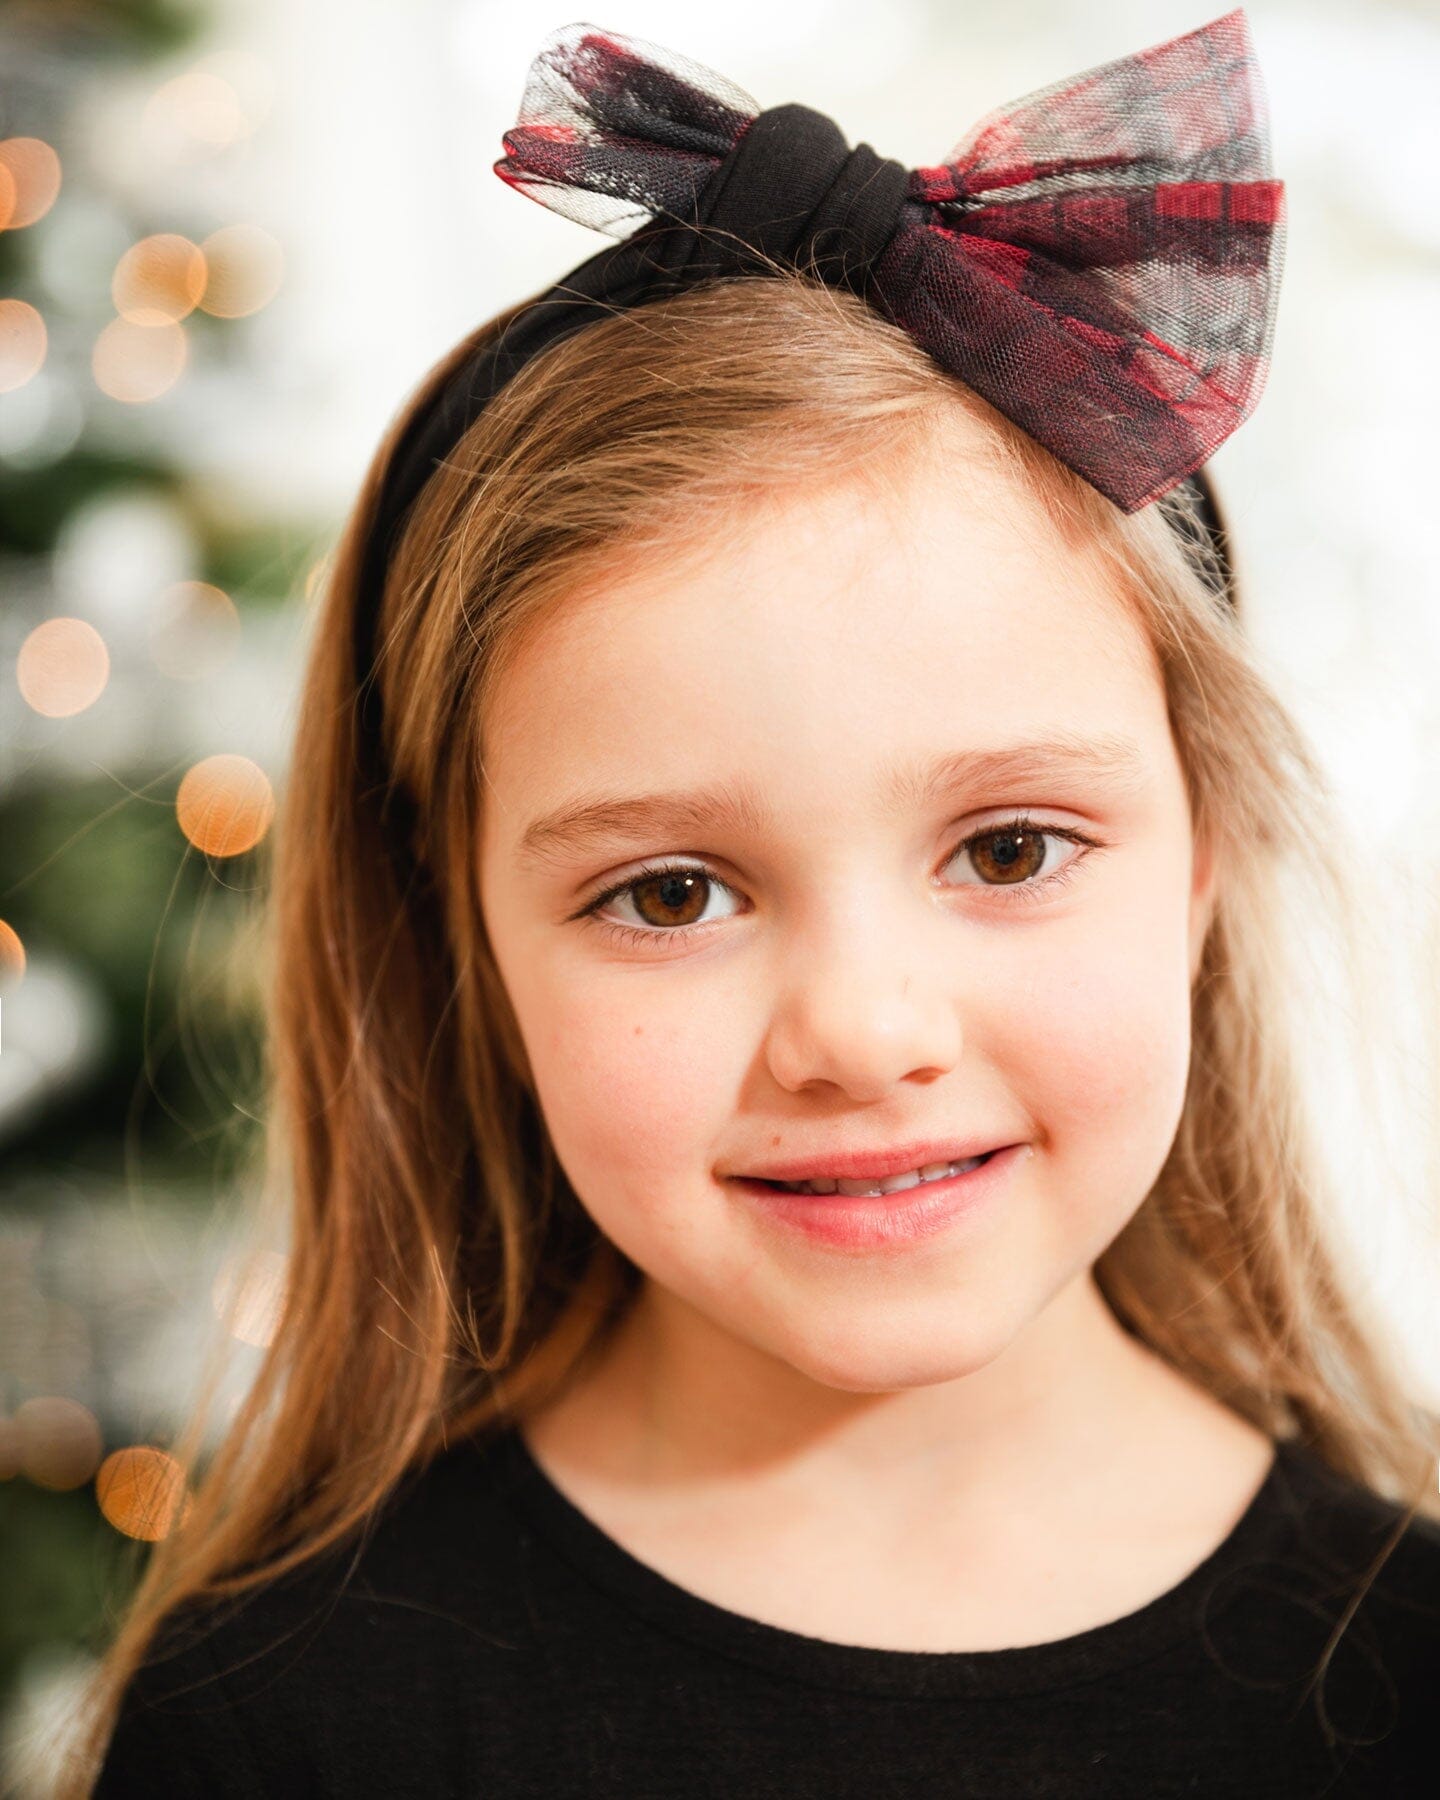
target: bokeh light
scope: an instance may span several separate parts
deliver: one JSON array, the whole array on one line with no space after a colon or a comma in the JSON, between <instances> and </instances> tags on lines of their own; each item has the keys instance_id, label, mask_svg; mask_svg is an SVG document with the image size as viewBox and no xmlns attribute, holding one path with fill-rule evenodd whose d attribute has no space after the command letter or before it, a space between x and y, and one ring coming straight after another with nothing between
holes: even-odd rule
<instances>
[{"instance_id":1,"label":"bokeh light","mask_svg":"<svg viewBox=\"0 0 1440 1800\"><path fill-rule=\"evenodd\" d=\"M106 1457L95 1476L95 1490L101 1513L115 1529L132 1538L155 1542L184 1524L191 1505L184 1470L174 1457L155 1446L143 1445L120 1448Z\"/></svg>"},{"instance_id":2,"label":"bokeh light","mask_svg":"<svg viewBox=\"0 0 1440 1800\"><path fill-rule=\"evenodd\" d=\"M99 333L92 355L92 366L96 384L110 397L128 403L141 403L155 399L172 387L185 367L189 347L183 327L175 321L140 325L127 318L116 318Z\"/></svg>"},{"instance_id":3,"label":"bokeh light","mask_svg":"<svg viewBox=\"0 0 1440 1800\"><path fill-rule=\"evenodd\" d=\"M120 259L112 281L112 296L117 312L132 323L147 326L179 321L193 311L206 288L207 274L205 258L199 247L183 235L161 232L147 237L130 247Z\"/></svg>"},{"instance_id":4,"label":"bokeh light","mask_svg":"<svg viewBox=\"0 0 1440 1800\"><path fill-rule=\"evenodd\" d=\"M110 661L105 642L92 625L78 618L62 617L42 622L23 639L17 659L16 678L22 695L34 712L50 718L68 717L86 709L97 700L109 681Z\"/></svg>"},{"instance_id":5,"label":"bokeh light","mask_svg":"<svg viewBox=\"0 0 1440 1800\"><path fill-rule=\"evenodd\" d=\"M5 919L0 919L0 993L8 987L16 985L23 979L26 965L26 956L23 943L17 931Z\"/></svg>"},{"instance_id":6,"label":"bokeh light","mask_svg":"<svg viewBox=\"0 0 1440 1800\"><path fill-rule=\"evenodd\" d=\"M200 580L185 580L167 585L157 602L150 633L150 652L155 665L164 675L183 680L199 680L214 673L229 661L239 641L240 619L234 603L222 589Z\"/></svg>"},{"instance_id":7,"label":"bokeh light","mask_svg":"<svg viewBox=\"0 0 1440 1800\"><path fill-rule=\"evenodd\" d=\"M16 1409L13 1422L17 1432L20 1471L34 1484L54 1491L68 1491L84 1485L94 1474L103 1454L103 1436L98 1422L91 1410L73 1399L59 1396L46 1396L29 1399Z\"/></svg>"},{"instance_id":8,"label":"bokeh light","mask_svg":"<svg viewBox=\"0 0 1440 1800\"><path fill-rule=\"evenodd\" d=\"M305 600L312 603L317 602L322 595L330 570L330 555L326 554L316 559L311 565L305 577L303 591Z\"/></svg>"},{"instance_id":9,"label":"bokeh light","mask_svg":"<svg viewBox=\"0 0 1440 1800\"><path fill-rule=\"evenodd\" d=\"M189 769L180 783L176 804L178 822L186 838L204 854L229 858L251 849L266 835L274 814L275 802L270 782L259 766L243 754L223 753L206 758Z\"/></svg>"},{"instance_id":10,"label":"bokeh light","mask_svg":"<svg viewBox=\"0 0 1440 1800\"><path fill-rule=\"evenodd\" d=\"M176 137L213 150L227 147L249 134L251 122L233 84L212 71L196 68L177 75L157 89L146 106L143 122L147 131L161 137Z\"/></svg>"},{"instance_id":11,"label":"bokeh light","mask_svg":"<svg viewBox=\"0 0 1440 1800\"><path fill-rule=\"evenodd\" d=\"M47 332L42 316L33 306L19 299L0 299L0 392L12 391L30 381L39 371L44 361L47 347Z\"/></svg>"},{"instance_id":12,"label":"bokeh light","mask_svg":"<svg viewBox=\"0 0 1440 1800\"><path fill-rule=\"evenodd\" d=\"M12 137L0 141L0 167L4 168L8 180L0 194L0 225L7 229L23 228L36 222L47 214L58 196L62 179L60 160L53 147L39 138Z\"/></svg>"},{"instance_id":13,"label":"bokeh light","mask_svg":"<svg viewBox=\"0 0 1440 1800\"><path fill-rule=\"evenodd\" d=\"M272 234L253 224L235 224L218 229L207 237L200 247L207 266L207 283L199 306L214 316L228 318L245 316L261 309L277 292L283 272L283 257L280 245Z\"/></svg>"},{"instance_id":14,"label":"bokeh light","mask_svg":"<svg viewBox=\"0 0 1440 1800\"><path fill-rule=\"evenodd\" d=\"M278 1251L268 1250L246 1263L236 1255L228 1258L217 1273L212 1288L212 1302L217 1317L222 1319L233 1304L234 1310L230 1325L231 1334L244 1343L262 1348L271 1344L283 1305L287 1265L286 1258Z\"/></svg>"}]
</instances>

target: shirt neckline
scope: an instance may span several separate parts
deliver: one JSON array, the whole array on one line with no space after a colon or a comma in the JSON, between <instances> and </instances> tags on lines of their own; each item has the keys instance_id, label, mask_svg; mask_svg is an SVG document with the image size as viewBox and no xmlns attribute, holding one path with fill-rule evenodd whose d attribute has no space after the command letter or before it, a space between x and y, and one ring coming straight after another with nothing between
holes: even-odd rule
<instances>
[{"instance_id":1,"label":"shirt neckline","mask_svg":"<svg viewBox=\"0 0 1440 1800\"><path fill-rule=\"evenodd\" d=\"M560 1489L532 1454L518 1424L511 1423L487 1442L502 1490L519 1515L593 1585L668 1634L773 1674L832 1689L909 1698L1026 1693L1072 1687L1148 1659L1203 1629L1244 1585L1229 1578L1266 1558L1296 1519L1317 1472L1313 1455L1296 1440L1278 1439L1267 1471L1232 1528L1217 1546L1171 1588L1129 1613L1067 1637L1021 1646L981 1651L910 1651L844 1643L791 1631L728 1609L685 1588L625 1549Z\"/></svg>"}]
</instances>

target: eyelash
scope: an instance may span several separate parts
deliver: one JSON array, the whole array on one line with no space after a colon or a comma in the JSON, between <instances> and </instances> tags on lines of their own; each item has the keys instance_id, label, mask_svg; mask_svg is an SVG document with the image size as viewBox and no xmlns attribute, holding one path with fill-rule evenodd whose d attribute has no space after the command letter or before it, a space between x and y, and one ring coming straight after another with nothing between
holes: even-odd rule
<instances>
[{"instance_id":1,"label":"eyelash","mask_svg":"<svg viewBox=\"0 0 1440 1800\"><path fill-rule=\"evenodd\" d=\"M570 918L591 923L619 943L643 943L648 949L658 939L669 945L712 928L699 924L668 929L660 927L637 927L596 916L606 904L643 883L670 875L699 875L732 894L734 888L702 865L664 862L645 868L600 892ZM1100 848L1098 841L1072 828L1040 825L1025 814L987 826L959 840L945 859L948 864L962 851L986 838L1022 833L1053 837L1083 846L1080 854L1049 874L1010 888L991 886L987 891L1016 895L1030 902L1064 884L1092 849Z\"/></svg>"}]
</instances>

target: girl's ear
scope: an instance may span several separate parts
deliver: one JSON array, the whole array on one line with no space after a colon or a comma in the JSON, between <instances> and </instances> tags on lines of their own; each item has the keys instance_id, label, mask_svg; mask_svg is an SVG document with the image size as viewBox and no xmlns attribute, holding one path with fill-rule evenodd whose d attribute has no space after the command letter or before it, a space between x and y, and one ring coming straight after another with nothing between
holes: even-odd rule
<instances>
[{"instance_id":1,"label":"girl's ear","mask_svg":"<svg viewBox=\"0 0 1440 1800\"><path fill-rule=\"evenodd\" d=\"M1198 835L1195 842L1189 923L1190 979L1192 987L1198 976L1205 943L1213 917L1218 893L1218 863L1208 838Z\"/></svg>"}]
</instances>

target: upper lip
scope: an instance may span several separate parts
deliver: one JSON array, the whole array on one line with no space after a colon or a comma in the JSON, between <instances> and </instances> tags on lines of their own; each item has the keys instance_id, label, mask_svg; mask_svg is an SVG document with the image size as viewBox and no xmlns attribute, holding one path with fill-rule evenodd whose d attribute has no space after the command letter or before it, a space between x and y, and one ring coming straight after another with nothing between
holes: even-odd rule
<instances>
[{"instance_id":1,"label":"upper lip","mask_svg":"<svg viewBox=\"0 0 1440 1800\"><path fill-rule=\"evenodd\" d=\"M992 1135L965 1140L949 1139L923 1140L876 1150L828 1150L812 1156L784 1161L739 1172L742 1178L795 1182L825 1178L848 1180L874 1179L881 1180L934 1164L962 1161L1008 1145Z\"/></svg>"}]
</instances>

